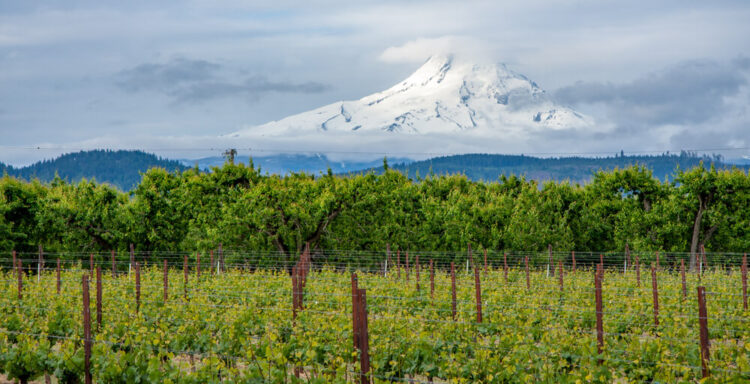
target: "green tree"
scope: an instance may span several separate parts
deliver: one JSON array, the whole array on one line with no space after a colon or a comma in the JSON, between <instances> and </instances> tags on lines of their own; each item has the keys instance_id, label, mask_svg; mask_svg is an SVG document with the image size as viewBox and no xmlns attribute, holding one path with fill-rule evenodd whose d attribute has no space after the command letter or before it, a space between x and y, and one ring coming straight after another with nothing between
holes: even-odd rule
<instances>
[{"instance_id":1,"label":"green tree","mask_svg":"<svg viewBox=\"0 0 750 384\"><path fill-rule=\"evenodd\" d=\"M712 165L709 170L702 166L686 171L680 171L676 180L679 186L678 191L684 202L686 211L692 214L692 230L690 236L690 262L691 268L695 268L697 263L696 255L702 245L708 244L715 235L722 230L735 229L743 239L747 234L747 230L740 229L747 223L747 215L743 213L750 191L750 186L747 175L742 171L736 169L732 170L718 170Z\"/></svg>"}]
</instances>

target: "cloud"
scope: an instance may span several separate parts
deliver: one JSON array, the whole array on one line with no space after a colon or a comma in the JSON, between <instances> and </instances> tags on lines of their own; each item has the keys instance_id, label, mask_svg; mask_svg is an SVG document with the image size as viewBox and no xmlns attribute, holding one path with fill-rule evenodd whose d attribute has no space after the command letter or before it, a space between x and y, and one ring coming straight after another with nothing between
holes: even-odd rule
<instances>
[{"instance_id":1,"label":"cloud","mask_svg":"<svg viewBox=\"0 0 750 384\"><path fill-rule=\"evenodd\" d=\"M157 90L169 93L176 88L191 84L209 81L214 79L217 72L221 67L217 64L202 60L192 60L181 58L176 58L165 64L145 63L128 70L121 71L117 76L117 85L124 90L132 92L151 90Z\"/></svg>"},{"instance_id":2,"label":"cloud","mask_svg":"<svg viewBox=\"0 0 750 384\"><path fill-rule=\"evenodd\" d=\"M419 38L400 45L386 48L379 56L379 60L389 63L421 63L433 55L445 55L450 54L470 57L474 60L483 60L489 56L490 45L481 41L480 39L463 36L443 36L436 38Z\"/></svg>"},{"instance_id":3,"label":"cloud","mask_svg":"<svg viewBox=\"0 0 750 384\"><path fill-rule=\"evenodd\" d=\"M246 79L243 83L215 82L211 81L203 82L198 82L191 84L186 87L177 89L171 94L180 101L187 102L196 102L220 98L239 97L254 98L258 97L262 94L270 92L289 93L318 93L326 91L329 87L323 84L314 82L297 83L279 82L273 82L262 76L259 76Z\"/></svg>"},{"instance_id":4,"label":"cloud","mask_svg":"<svg viewBox=\"0 0 750 384\"><path fill-rule=\"evenodd\" d=\"M196 60L181 58L177 58L164 63L144 63L133 68L121 71L115 76L117 86L127 92L157 92L167 95L176 102L185 103L195 103L224 98L240 97L251 100L255 99L268 92L287 93L318 93L326 91L329 87L323 84L315 82L298 83L270 81L264 76L241 77L218 64L203 60ZM231 78L240 78L232 82Z\"/></svg>"},{"instance_id":5,"label":"cloud","mask_svg":"<svg viewBox=\"0 0 750 384\"><path fill-rule=\"evenodd\" d=\"M607 117L620 127L635 126L648 127L658 125L697 125L713 120L720 119L732 110L730 99L739 95L742 89L748 85L747 72L749 64L747 58L739 58L728 63L721 63L710 60L698 60L686 61L659 71L648 74L626 83L579 82L559 89L553 93L559 101L571 105L600 104L605 107Z\"/></svg>"}]
</instances>

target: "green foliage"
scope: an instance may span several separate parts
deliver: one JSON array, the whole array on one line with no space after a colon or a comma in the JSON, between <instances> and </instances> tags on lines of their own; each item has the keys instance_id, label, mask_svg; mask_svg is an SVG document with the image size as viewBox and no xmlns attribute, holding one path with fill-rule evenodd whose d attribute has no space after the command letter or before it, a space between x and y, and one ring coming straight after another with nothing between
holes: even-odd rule
<instances>
[{"instance_id":1,"label":"green foliage","mask_svg":"<svg viewBox=\"0 0 750 384\"><path fill-rule=\"evenodd\" d=\"M561 290L557 279L538 269L530 272L531 290L527 290L524 270L514 258L508 271L492 267L481 275L483 323L476 323L474 275L461 271L456 274L456 319L452 314L451 275L439 265L434 273L435 292L429 293L429 273L420 274L421 290L417 290L413 263L409 279L402 268L398 274L392 265L387 275L357 270L359 286L367 289L367 316L370 361L374 384L408 381L466 383L550 383L701 382L696 286L706 287L710 334L710 383L747 383L750 378L750 313L741 306L739 268L734 267L729 275L722 265L713 265L701 274L687 274L688 297L683 296L681 275L667 268L658 272L659 326L654 325L651 280L642 273L640 287L634 270L610 269L603 274L603 352L597 353L596 316L592 270L580 265L574 272L568 264L564 272L564 286ZM274 269L258 269L250 273L235 268L198 278L193 267L186 282L181 268L168 270L169 292L165 302L162 296L163 271L153 266L141 271L141 303L136 312L133 276L126 273L102 279L102 323L98 326L92 315L91 375L96 383L358 383L357 351L352 347L351 276L321 263L311 270L304 289L304 307L293 320L289 298L292 287L289 275ZM89 271L73 267L62 271L61 293L56 292L54 270L25 281L22 300L17 298L15 284L0 284L0 374L23 383L54 374L58 383L82 383L84 375L84 347L82 341L81 276ZM0 270L0 281L12 280L13 272ZM558 260L569 262L568 254Z\"/></svg>"},{"instance_id":2,"label":"green foliage","mask_svg":"<svg viewBox=\"0 0 750 384\"><path fill-rule=\"evenodd\" d=\"M131 242L139 252L201 252L219 247L277 253L289 261L308 244L314 249L342 249L380 252L390 243L392 250L463 251L469 243L495 251L545 251L550 243L555 251L622 252L627 244L634 251L694 252L702 244L710 251L743 252L750 246L750 178L745 171L698 167L679 172L673 182L660 182L645 165L597 172L588 185L548 182L542 185L518 176L501 176L497 182L475 182L462 175L428 176L415 182L396 170L344 177L327 174L264 175L252 166L228 164L209 173L193 169L174 173L156 167L143 174L142 180L129 195L108 186L85 180L73 185L58 178L49 183L25 182L7 176L0 179L0 251L35 252L40 243L48 251L101 254L113 249L125 252Z\"/></svg>"}]
</instances>

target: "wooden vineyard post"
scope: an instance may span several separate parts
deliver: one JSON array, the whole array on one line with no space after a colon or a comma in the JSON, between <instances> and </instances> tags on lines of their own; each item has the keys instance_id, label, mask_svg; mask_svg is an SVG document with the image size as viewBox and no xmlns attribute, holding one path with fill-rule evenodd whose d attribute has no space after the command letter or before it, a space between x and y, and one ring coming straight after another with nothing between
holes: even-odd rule
<instances>
[{"instance_id":1,"label":"wooden vineyard post","mask_svg":"<svg viewBox=\"0 0 750 384\"><path fill-rule=\"evenodd\" d=\"M504 253L503 257L504 269L504 280L507 285L508 279L508 272L507 257L507 253Z\"/></svg>"},{"instance_id":2,"label":"wooden vineyard post","mask_svg":"<svg viewBox=\"0 0 750 384\"><path fill-rule=\"evenodd\" d=\"M420 290L420 271L419 256L418 253L415 257L415 262L416 282L416 290L419 294Z\"/></svg>"},{"instance_id":3,"label":"wooden vineyard post","mask_svg":"<svg viewBox=\"0 0 750 384\"><path fill-rule=\"evenodd\" d=\"M702 377L705 378L710 375L708 364L710 359L709 342L709 337L707 321L707 315L705 295L705 287L699 286L697 288L699 312L700 343L700 348L702 372Z\"/></svg>"},{"instance_id":4,"label":"wooden vineyard post","mask_svg":"<svg viewBox=\"0 0 750 384\"><path fill-rule=\"evenodd\" d=\"M652 266L651 270L652 280L653 304L654 324L655 330L658 329L659 323L658 314L659 314L658 291L656 267Z\"/></svg>"},{"instance_id":5,"label":"wooden vineyard post","mask_svg":"<svg viewBox=\"0 0 750 384\"><path fill-rule=\"evenodd\" d=\"M91 357L91 329L90 306L89 283L88 275L84 274L82 277L82 303L83 325L84 333L83 331L84 357L84 366L85 384L92 384L90 359Z\"/></svg>"},{"instance_id":6,"label":"wooden vineyard post","mask_svg":"<svg viewBox=\"0 0 750 384\"><path fill-rule=\"evenodd\" d=\"M562 261L563 260L559 260L558 263L559 271L558 269L559 280L560 292L564 291L563 269Z\"/></svg>"},{"instance_id":7,"label":"wooden vineyard post","mask_svg":"<svg viewBox=\"0 0 750 384\"><path fill-rule=\"evenodd\" d=\"M699 268L699 276L702 277L703 273L704 265L706 260L705 259L705 249L703 245L704 244L701 244L699 252L699 257L700 261Z\"/></svg>"},{"instance_id":8,"label":"wooden vineyard post","mask_svg":"<svg viewBox=\"0 0 750 384\"><path fill-rule=\"evenodd\" d=\"M359 325L359 314L358 307L359 303L358 296L359 291L358 286L358 282L356 273L352 273L351 276L352 300L353 341L354 348L359 350L359 332L360 334Z\"/></svg>"},{"instance_id":9,"label":"wooden vineyard post","mask_svg":"<svg viewBox=\"0 0 750 384\"><path fill-rule=\"evenodd\" d=\"M687 299L687 290L686 277L685 272L684 259L680 259L680 267L681 279L683 295L683 299Z\"/></svg>"},{"instance_id":10,"label":"wooden vineyard post","mask_svg":"<svg viewBox=\"0 0 750 384\"><path fill-rule=\"evenodd\" d=\"M572 251L572 272L575 272L576 270L576 266L575 251Z\"/></svg>"},{"instance_id":11,"label":"wooden vineyard post","mask_svg":"<svg viewBox=\"0 0 750 384\"><path fill-rule=\"evenodd\" d=\"M188 273L189 275L188 266L188 258L187 254L185 254L183 260L183 267L184 283L183 281L184 289L184 297L187 298L188 284Z\"/></svg>"},{"instance_id":12,"label":"wooden vineyard post","mask_svg":"<svg viewBox=\"0 0 750 384\"><path fill-rule=\"evenodd\" d=\"M409 279L410 271L409 257L409 253L407 250L405 253L405 266L406 280L408 283Z\"/></svg>"},{"instance_id":13,"label":"wooden vineyard post","mask_svg":"<svg viewBox=\"0 0 750 384\"><path fill-rule=\"evenodd\" d=\"M601 356L603 352L604 343L603 336L603 315L602 292L601 276L603 272L601 264L597 266L595 274L595 291L596 313L597 348L598 354ZM601 357L599 360L599 364L603 363Z\"/></svg>"},{"instance_id":14,"label":"wooden vineyard post","mask_svg":"<svg viewBox=\"0 0 750 384\"><path fill-rule=\"evenodd\" d=\"M297 311L301 311L303 307L303 298L306 282L306 276L305 267L300 265L296 269L296 307Z\"/></svg>"},{"instance_id":15,"label":"wooden vineyard post","mask_svg":"<svg viewBox=\"0 0 750 384\"><path fill-rule=\"evenodd\" d=\"M90 275L93 275L94 271L94 264L93 257L93 253L90 253L89 258L89 271Z\"/></svg>"},{"instance_id":16,"label":"wooden vineyard post","mask_svg":"<svg viewBox=\"0 0 750 384\"><path fill-rule=\"evenodd\" d=\"M487 275L488 271L487 254L487 250L485 247L484 252L484 270L485 276Z\"/></svg>"},{"instance_id":17,"label":"wooden vineyard post","mask_svg":"<svg viewBox=\"0 0 750 384\"><path fill-rule=\"evenodd\" d=\"M639 287L641 286L640 281L640 267L639 256L640 255L636 254L636 268L637 286Z\"/></svg>"},{"instance_id":18,"label":"wooden vineyard post","mask_svg":"<svg viewBox=\"0 0 750 384\"><path fill-rule=\"evenodd\" d=\"M20 259L18 260L17 273L17 280L18 300L22 300L23 280L22 260Z\"/></svg>"},{"instance_id":19,"label":"wooden vineyard post","mask_svg":"<svg viewBox=\"0 0 750 384\"><path fill-rule=\"evenodd\" d=\"M58 295L60 294L61 290L61 263L59 258L57 259L56 272L56 290Z\"/></svg>"},{"instance_id":20,"label":"wooden vineyard post","mask_svg":"<svg viewBox=\"0 0 750 384\"><path fill-rule=\"evenodd\" d=\"M482 323L482 306L481 291L481 287L478 268L475 265L474 272L475 285L476 307L476 319L477 323Z\"/></svg>"},{"instance_id":21,"label":"wooden vineyard post","mask_svg":"<svg viewBox=\"0 0 750 384\"><path fill-rule=\"evenodd\" d=\"M359 289L356 273L352 273L351 281L352 285L352 306L353 336L354 349L359 351L360 365L360 383L369 383L369 372L370 368L369 353L368 327L366 301L366 289Z\"/></svg>"},{"instance_id":22,"label":"wooden vineyard post","mask_svg":"<svg viewBox=\"0 0 750 384\"><path fill-rule=\"evenodd\" d=\"M111 250L111 256L112 276L114 279L116 276L117 270L115 256L115 251L113 250Z\"/></svg>"},{"instance_id":23,"label":"wooden vineyard post","mask_svg":"<svg viewBox=\"0 0 750 384\"><path fill-rule=\"evenodd\" d=\"M400 253L400 249L397 249L397 260L396 264L397 274L397 278L400 279L401 273L401 268Z\"/></svg>"},{"instance_id":24,"label":"wooden vineyard post","mask_svg":"<svg viewBox=\"0 0 750 384\"><path fill-rule=\"evenodd\" d=\"M163 299L165 304L167 303L168 299L168 270L167 261L165 258L163 261Z\"/></svg>"},{"instance_id":25,"label":"wooden vineyard post","mask_svg":"<svg viewBox=\"0 0 750 384\"><path fill-rule=\"evenodd\" d=\"M529 269L528 256L525 256L525 264L526 280L527 290L531 291L530 290L530 274Z\"/></svg>"},{"instance_id":26,"label":"wooden vineyard post","mask_svg":"<svg viewBox=\"0 0 750 384\"><path fill-rule=\"evenodd\" d=\"M200 259L200 252L197 252L196 255L196 279L200 279L201 266Z\"/></svg>"},{"instance_id":27,"label":"wooden vineyard post","mask_svg":"<svg viewBox=\"0 0 750 384\"><path fill-rule=\"evenodd\" d=\"M744 310L748 310L747 287L747 256L746 252L743 256L741 270L742 288L743 302L743 306Z\"/></svg>"},{"instance_id":28,"label":"wooden vineyard post","mask_svg":"<svg viewBox=\"0 0 750 384\"><path fill-rule=\"evenodd\" d=\"M455 267L453 262L451 262L451 276L452 298L452 318L455 322L456 318L456 288L455 271Z\"/></svg>"},{"instance_id":29,"label":"wooden vineyard post","mask_svg":"<svg viewBox=\"0 0 750 384\"><path fill-rule=\"evenodd\" d=\"M551 244L548 244L548 259L547 272L547 276L554 276L554 267L552 259L552 248Z\"/></svg>"},{"instance_id":30,"label":"wooden vineyard post","mask_svg":"<svg viewBox=\"0 0 750 384\"><path fill-rule=\"evenodd\" d=\"M12 270L14 271L17 267L17 254L15 250L12 250L12 264L13 262L11 269Z\"/></svg>"},{"instance_id":31,"label":"wooden vineyard post","mask_svg":"<svg viewBox=\"0 0 750 384\"><path fill-rule=\"evenodd\" d=\"M212 276L215 272L214 259L214 254L213 250L211 250L209 251L210 259L210 267L211 274Z\"/></svg>"},{"instance_id":32,"label":"wooden vineyard post","mask_svg":"<svg viewBox=\"0 0 750 384\"><path fill-rule=\"evenodd\" d=\"M136 313L140 312L139 311L140 303L140 266L139 262L135 262L135 279L136 301Z\"/></svg>"},{"instance_id":33,"label":"wooden vineyard post","mask_svg":"<svg viewBox=\"0 0 750 384\"><path fill-rule=\"evenodd\" d=\"M96 272L97 279L96 288L96 295L97 329L101 329L102 319L102 298L103 294L102 283L102 278L101 267L97 265Z\"/></svg>"},{"instance_id":34,"label":"wooden vineyard post","mask_svg":"<svg viewBox=\"0 0 750 384\"><path fill-rule=\"evenodd\" d=\"M433 261L434 260L430 259L430 265L429 263L430 273L430 291L431 299L434 298L434 268Z\"/></svg>"},{"instance_id":35,"label":"wooden vineyard post","mask_svg":"<svg viewBox=\"0 0 750 384\"><path fill-rule=\"evenodd\" d=\"M130 243L130 247L129 253L130 259L128 271L128 278L130 275L130 270L134 268L135 262L134 251L134 247L133 243Z\"/></svg>"},{"instance_id":36,"label":"wooden vineyard post","mask_svg":"<svg viewBox=\"0 0 750 384\"><path fill-rule=\"evenodd\" d=\"M359 313L360 331L359 335L360 339L359 343L360 351L360 383L365 384L369 383L370 360L369 357L369 343L366 296L366 289L360 289L357 296L359 301L358 308Z\"/></svg>"}]
</instances>

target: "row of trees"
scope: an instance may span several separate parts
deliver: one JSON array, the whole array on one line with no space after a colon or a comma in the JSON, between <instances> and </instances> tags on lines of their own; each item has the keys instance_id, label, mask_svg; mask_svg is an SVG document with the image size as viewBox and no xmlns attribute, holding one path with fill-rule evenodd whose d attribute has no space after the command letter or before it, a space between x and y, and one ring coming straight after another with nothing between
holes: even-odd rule
<instances>
[{"instance_id":1,"label":"row of trees","mask_svg":"<svg viewBox=\"0 0 750 384\"><path fill-rule=\"evenodd\" d=\"M584 186L550 182L542 185L517 177L503 177L493 183L473 182L460 175L432 177L414 181L396 171L347 177L330 175L291 174L283 177L263 174L251 165L227 164L207 174L196 169L172 173L156 168L144 173L139 186L127 195L109 186L85 181L73 185L58 179L48 184L21 181L7 176L0 179L0 249L34 252L41 243L46 250L62 252L106 252L112 249L125 250L131 242L140 251L190 251L210 249L222 243L225 248L277 251L292 258L308 241L313 249L384 250L388 242L394 248L442 251L464 251L468 242L497 250L544 250L549 243L557 250L596 251L623 250L627 243L633 251L696 252L702 244L710 251L742 252L750 248L750 176L742 171L699 167L680 172L673 182L660 182L648 169L638 166L596 174L592 181Z\"/></svg>"}]
</instances>

